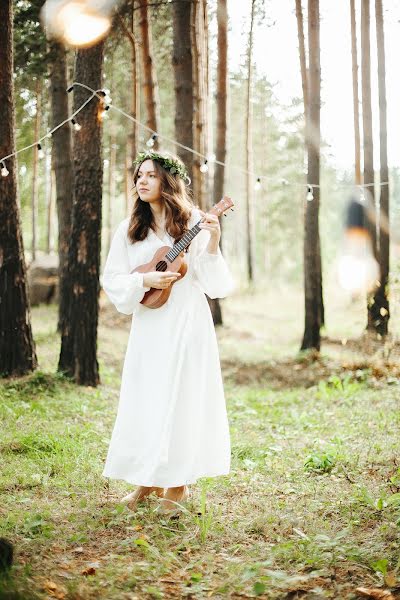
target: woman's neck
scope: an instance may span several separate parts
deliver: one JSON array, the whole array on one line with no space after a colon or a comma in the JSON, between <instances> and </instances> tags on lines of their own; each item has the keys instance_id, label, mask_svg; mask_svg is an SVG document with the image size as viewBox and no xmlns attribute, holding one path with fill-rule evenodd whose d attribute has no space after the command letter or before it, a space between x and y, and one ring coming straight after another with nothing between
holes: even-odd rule
<instances>
[{"instance_id":1,"label":"woman's neck","mask_svg":"<svg viewBox=\"0 0 400 600\"><path fill-rule=\"evenodd\" d=\"M163 226L165 222L165 207L160 201L158 202L153 202L150 206L155 224L159 227L163 227Z\"/></svg>"}]
</instances>

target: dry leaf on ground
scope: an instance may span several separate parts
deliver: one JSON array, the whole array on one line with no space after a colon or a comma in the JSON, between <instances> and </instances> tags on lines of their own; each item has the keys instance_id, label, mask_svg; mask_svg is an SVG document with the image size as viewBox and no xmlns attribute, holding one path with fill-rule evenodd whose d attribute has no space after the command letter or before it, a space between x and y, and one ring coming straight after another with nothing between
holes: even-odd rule
<instances>
[{"instance_id":1,"label":"dry leaf on ground","mask_svg":"<svg viewBox=\"0 0 400 600\"><path fill-rule=\"evenodd\" d=\"M365 588L361 587L356 589L356 591L359 595L376 600L396 600L389 590L385 590L378 588Z\"/></svg>"}]
</instances>

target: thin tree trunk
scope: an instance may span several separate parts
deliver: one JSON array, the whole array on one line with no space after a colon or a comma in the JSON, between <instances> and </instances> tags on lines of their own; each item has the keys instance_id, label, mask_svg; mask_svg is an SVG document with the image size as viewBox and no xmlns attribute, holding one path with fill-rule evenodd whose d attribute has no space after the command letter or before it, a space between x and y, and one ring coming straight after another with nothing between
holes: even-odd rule
<instances>
[{"instance_id":1,"label":"thin tree trunk","mask_svg":"<svg viewBox=\"0 0 400 600\"><path fill-rule=\"evenodd\" d=\"M307 145L308 163L308 181L317 186L313 188L314 200L305 202L304 270L305 302L305 326L301 349L320 349L321 305L321 272L319 226L319 208L320 194L319 190L320 174L320 39L319 16L319 0L308 0L309 77L309 112L309 121Z\"/></svg>"},{"instance_id":2,"label":"thin tree trunk","mask_svg":"<svg viewBox=\"0 0 400 600\"><path fill-rule=\"evenodd\" d=\"M191 38L191 16L192 6L191 2L174 2L172 5L173 17L173 58L172 58L174 73L175 103L175 139L180 143L190 148L193 148L193 129L192 125L193 117L193 103L192 80L193 62ZM187 167L190 178L193 178L193 156L191 152L178 146L177 153Z\"/></svg>"},{"instance_id":3,"label":"thin tree trunk","mask_svg":"<svg viewBox=\"0 0 400 600\"><path fill-rule=\"evenodd\" d=\"M96 386L99 382L99 373L97 357L97 336L101 229L101 213L103 169L101 142L101 123L98 117L99 100L94 97L80 114L82 128L76 135L74 147L75 200L73 208L71 239L68 258L69 293L68 320L63 325L59 370L72 377L77 384ZM104 42L91 48L77 51L75 79L95 89L101 89ZM74 110L89 96L86 90L77 87L74 91Z\"/></svg>"},{"instance_id":4,"label":"thin tree trunk","mask_svg":"<svg viewBox=\"0 0 400 600\"><path fill-rule=\"evenodd\" d=\"M19 211L17 200L17 166L15 156L5 162L9 173L6 177L0 176L0 376L13 376L26 374L38 367L30 320L30 305L26 285L26 269ZM11 0L3 0L0 4L0 94L1 117L0 122L0 156L6 156L15 152L14 128L15 124L13 85L13 13Z\"/></svg>"},{"instance_id":5,"label":"thin tree trunk","mask_svg":"<svg viewBox=\"0 0 400 600\"><path fill-rule=\"evenodd\" d=\"M154 131L158 131L160 118L159 109L158 86L156 72L153 59L152 38L151 26L149 20L148 0L139 0L140 18L139 25L141 33L141 49L142 69L143 75L142 86L146 110L146 125ZM154 148L157 148L158 143L155 139Z\"/></svg>"},{"instance_id":6,"label":"thin tree trunk","mask_svg":"<svg viewBox=\"0 0 400 600\"><path fill-rule=\"evenodd\" d=\"M115 177L116 153L116 138L115 129L113 125L111 125L110 146L109 174L108 199L108 207L107 230L108 235L107 244L107 255L111 246L111 242L113 226L112 222L113 212L113 208L115 201L116 194Z\"/></svg>"},{"instance_id":7,"label":"thin tree trunk","mask_svg":"<svg viewBox=\"0 0 400 600\"><path fill-rule=\"evenodd\" d=\"M255 6L256 0L252 0L251 9L251 16L248 42L247 69L246 111L246 182L246 257L247 277L249 282L252 282L254 277L253 234L254 225L253 222L253 191L254 183L251 173L253 169L252 132L252 100L251 96L252 90L252 81L253 77L252 72L253 38L253 33L255 13Z\"/></svg>"},{"instance_id":8,"label":"thin tree trunk","mask_svg":"<svg viewBox=\"0 0 400 600\"><path fill-rule=\"evenodd\" d=\"M379 222L379 249L380 283L374 297L374 303L379 313L379 322L375 323L375 331L384 337L388 332L388 322L390 317L388 292L389 278L390 231L389 226L389 195L387 151L387 118L385 53L384 28L382 0L375 0L376 28L378 63L379 111L380 133L380 181L380 185Z\"/></svg>"},{"instance_id":9,"label":"thin tree trunk","mask_svg":"<svg viewBox=\"0 0 400 600\"><path fill-rule=\"evenodd\" d=\"M355 169L355 181L356 185L361 184L361 161L360 157L361 153L360 134L359 100L358 85L358 70L357 47L355 0L350 0L351 32L352 69L353 97L354 132Z\"/></svg>"},{"instance_id":10,"label":"thin tree trunk","mask_svg":"<svg viewBox=\"0 0 400 600\"><path fill-rule=\"evenodd\" d=\"M365 193L368 203L370 216L369 225L373 251L375 258L378 258L377 237L377 216L374 187L373 140L371 99L370 35L370 13L369 0L363 0L361 4L361 43L362 65L362 103L364 152L364 185L371 184L365 189ZM379 306L375 304L373 292L368 295L367 303L368 309L367 330L375 331L376 324L380 322Z\"/></svg>"},{"instance_id":11,"label":"thin tree trunk","mask_svg":"<svg viewBox=\"0 0 400 600\"><path fill-rule=\"evenodd\" d=\"M37 241L38 217L38 165L39 159L38 154L39 150L36 144L33 148L32 188L31 199L32 238L31 247L32 262L36 259ZM34 125L34 139L36 140L40 138L41 116L41 88L39 79L36 80L36 111Z\"/></svg>"},{"instance_id":12,"label":"thin tree trunk","mask_svg":"<svg viewBox=\"0 0 400 600\"><path fill-rule=\"evenodd\" d=\"M62 332L62 323L67 317L67 309L69 293L68 282L68 253L71 230L71 219L74 194L73 175L72 145L71 130L68 122L52 135L52 156L55 174L57 215L58 224L59 286L58 331ZM50 53L54 58L50 68L50 87L52 122L52 127L54 127L69 117L68 96L67 57L65 48L57 42L50 42ZM76 118L79 122L80 115Z\"/></svg>"}]
</instances>

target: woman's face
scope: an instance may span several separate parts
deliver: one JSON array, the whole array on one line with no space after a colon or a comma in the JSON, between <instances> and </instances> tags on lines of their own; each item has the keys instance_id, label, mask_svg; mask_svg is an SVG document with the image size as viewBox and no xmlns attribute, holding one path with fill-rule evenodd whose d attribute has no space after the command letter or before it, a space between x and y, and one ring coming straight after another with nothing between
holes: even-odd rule
<instances>
[{"instance_id":1,"label":"woman's face","mask_svg":"<svg viewBox=\"0 0 400 600\"><path fill-rule=\"evenodd\" d=\"M151 203L159 201L161 196L161 181L154 168L153 161L147 158L141 165L136 178L136 188L140 198L142 201Z\"/></svg>"}]
</instances>

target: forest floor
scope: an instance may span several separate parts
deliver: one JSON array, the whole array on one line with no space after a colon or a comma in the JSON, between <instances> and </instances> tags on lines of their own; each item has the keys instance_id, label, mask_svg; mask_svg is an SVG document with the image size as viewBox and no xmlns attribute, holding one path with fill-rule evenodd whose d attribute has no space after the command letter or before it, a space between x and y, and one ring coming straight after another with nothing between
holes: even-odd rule
<instances>
[{"instance_id":1,"label":"forest floor","mask_svg":"<svg viewBox=\"0 0 400 600\"><path fill-rule=\"evenodd\" d=\"M0 600L64 599L69 600L173 598L266 598L270 599L323 598L400 598L400 475L399 346L395 338L383 343L362 336L365 308L352 299L327 298L329 321L320 356L298 353L302 330L302 304L300 295L288 293L240 293L224 302L225 327L218 331L232 441L232 466L230 476L200 480L192 489L193 494L187 508L178 518L169 519L156 512L156 497L133 513L117 501L132 488L123 482L105 480L101 473L116 412L123 358L129 332L130 318L117 314L103 298L99 330L99 358L102 382L98 388L78 387L55 373L59 349L55 306L33 308L33 327L40 369L30 376L0 382L0 535L14 542L15 560L9 576L0 579ZM393 331L398 316L393 310Z\"/></svg>"}]
</instances>

